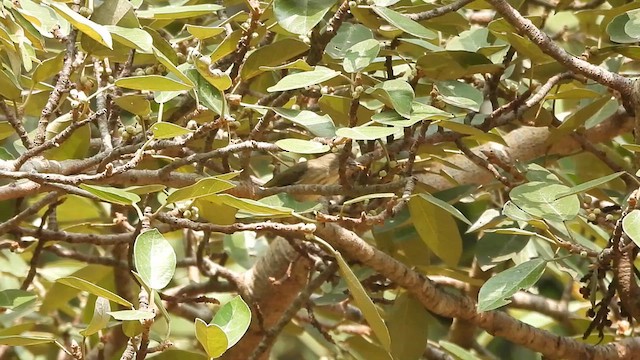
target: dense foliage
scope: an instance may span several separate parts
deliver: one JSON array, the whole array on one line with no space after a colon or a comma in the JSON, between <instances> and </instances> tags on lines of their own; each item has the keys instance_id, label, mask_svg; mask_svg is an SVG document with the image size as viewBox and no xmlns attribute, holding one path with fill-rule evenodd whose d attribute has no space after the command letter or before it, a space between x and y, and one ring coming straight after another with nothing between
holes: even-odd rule
<instances>
[{"instance_id":1,"label":"dense foliage","mask_svg":"<svg viewBox=\"0 0 640 360\"><path fill-rule=\"evenodd\" d=\"M258 359L321 358L388 359L490 359L494 358L635 359L640 351L640 340L633 332L640 315L640 289L635 265L640 245L640 157L640 88L634 81L640 54L640 3L620 0L380 0L358 1L316 0L229 1L169 0L6 0L0 3L0 332L0 359Z\"/></svg>"}]
</instances>

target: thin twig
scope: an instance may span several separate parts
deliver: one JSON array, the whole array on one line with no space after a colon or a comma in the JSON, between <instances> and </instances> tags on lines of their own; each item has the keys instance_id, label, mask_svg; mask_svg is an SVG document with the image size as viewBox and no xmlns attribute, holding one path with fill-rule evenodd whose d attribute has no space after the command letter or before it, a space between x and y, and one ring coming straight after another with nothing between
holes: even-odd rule
<instances>
[{"instance_id":1,"label":"thin twig","mask_svg":"<svg viewBox=\"0 0 640 360\"><path fill-rule=\"evenodd\" d=\"M18 114L13 111L9 109L5 102L5 98L0 95L0 110L4 113L6 118L9 123L14 129L19 137L23 145L28 149L32 147L33 145L23 124L21 120L18 118Z\"/></svg>"},{"instance_id":2,"label":"thin twig","mask_svg":"<svg viewBox=\"0 0 640 360\"><path fill-rule=\"evenodd\" d=\"M43 143L45 139L46 128L54 111L59 105L63 94L68 91L69 83L69 78L73 70L73 64L77 51L76 42L77 30L72 29L65 40L66 44L66 50L65 59L56 84L50 95L46 104L42 110L38 124L35 137L33 142L35 146Z\"/></svg>"}]
</instances>

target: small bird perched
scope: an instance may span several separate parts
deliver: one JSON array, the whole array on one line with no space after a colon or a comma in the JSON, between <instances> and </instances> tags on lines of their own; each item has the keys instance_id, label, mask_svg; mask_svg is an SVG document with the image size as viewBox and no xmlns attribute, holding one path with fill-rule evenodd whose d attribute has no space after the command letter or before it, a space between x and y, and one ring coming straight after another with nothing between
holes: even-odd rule
<instances>
[{"instance_id":1,"label":"small bird perched","mask_svg":"<svg viewBox=\"0 0 640 360\"><path fill-rule=\"evenodd\" d=\"M276 175L263 186L266 187L273 187L286 186L296 184L311 184L330 185L338 183L339 179L340 153L330 153L320 157L296 164ZM309 201L318 199L318 195L298 195L293 197L300 201ZM360 166L355 160L349 158L347 164L349 167Z\"/></svg>"}]
</instances>

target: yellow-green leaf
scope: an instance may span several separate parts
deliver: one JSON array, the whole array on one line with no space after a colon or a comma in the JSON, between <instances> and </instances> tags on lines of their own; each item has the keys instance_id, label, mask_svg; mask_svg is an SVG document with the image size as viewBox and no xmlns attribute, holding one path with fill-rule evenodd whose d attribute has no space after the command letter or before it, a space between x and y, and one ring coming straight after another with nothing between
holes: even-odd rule
<instances>
[{"instance_id":1,"label":"yellow-green leaf","mask_svg":"<svg viewBox=\"0 0 640 360\"><path fill-rule=\"evenodd\" d=\"M94 295L108 299L114 302L122 305L126 307L132 307L133 305L127 300L114 293L95 284L86 280L76 277L72 276L68 276L57 280L57 282L75 288L79 290L86 291Z\"/></svg>"},{"instance_id":2,"label":"yellow-green leaf","mask_svg":"<svg viewBox=\"0 0 640 360\"><path fill-rule=\"evenodd\" d=\"M192 86L169 78L164 76L156 75L147 75L143 76L136 76L118 79L115 81L115 85L120 87L138 90L161 91L181 91L190 90Z\"/></svg>"},{"instance_id":3,"label":"yellow-green leaf","mask_svg":"<svg viewBox=\"0 0 640 360\"><path fill-rule=\"evenodd\" d=\"M167 198L166 202L171 203L190 199L194 199L211 195L233 188L235 185L225 180L215 177L210 177L208 178L200 179L197 183L177 190L170 194Z\"/></svg>"},{"instance_id":4,"label":"yellow-green leaf","mask_svg":"<svg viewBox=\"0 0 640 360\"><path fill-rule=\"evenodd\" d=\"M195 322L195 327L196 337L205 350L208 356L214 358L220 357L228 348L228 340L224 331L217 324L207 324L202 320L196 317Z\"/></svg>"},{"instance_id":5,"label":"yellow-green leaf","mask_svg":"<svg viewBox=\"0 0 640 360\"><path fill-rule=\"evenodd\" d=\"M65 4L54 2L48 3L57 13L68 21L79 30L94 40L107 47L113 49L111 33L109 31L105 26L98 24L88 19L72 10Z\"/></svg>"},{"instance_id":6,"label":"yellow-green leaf","mask_svg":"<svg viewBox=\"0 0 640 360\"><path fill-rule=\"evenodd\" d=\"M175 124L164 122L159 122L161 123L156 123L151 126L151 130L153 134L155 139L166 139L188 134L193 131Z\"/></svg>"},{"instance_id":7,"label":"yellow-green leaf","mask_svg":"<svg viewBox=\"0 0 640 360\"><path fill-rule=\"evenodd\" d=\"M414 226L420 237L433 252L449 266L456 267L462 253L462 241L456 224L451 215L437 206L421 197L412 197L409 202L409 208Z\"/></svg>"}]
</instances>

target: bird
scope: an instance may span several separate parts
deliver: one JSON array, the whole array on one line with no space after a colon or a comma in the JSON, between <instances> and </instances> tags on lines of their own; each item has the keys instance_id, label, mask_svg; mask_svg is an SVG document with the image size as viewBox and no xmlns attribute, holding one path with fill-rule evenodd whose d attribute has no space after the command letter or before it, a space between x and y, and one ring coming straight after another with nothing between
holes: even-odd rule
<instances>
[{"instance_id":1,"label":"bird","mask_svg":"<svg viewBox=\"0 0 640 360\"><path fill-rule=\"evenodd\" d=\"M307 184L330 185L338 183L339 179L340 153L331 153L303 162L298 163L277 174L263 186L265 187L277 187L298 184ZM299 194L294 196L295 199L301 201L311 201L319 199L319 195L305 195ZM349 158L347 159L348 172L352 172L354 166L361 168L361 165L353 159Z\"/></svg>"}]
</instances>

